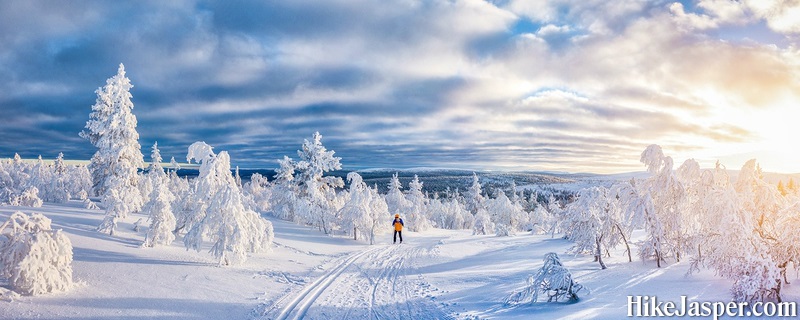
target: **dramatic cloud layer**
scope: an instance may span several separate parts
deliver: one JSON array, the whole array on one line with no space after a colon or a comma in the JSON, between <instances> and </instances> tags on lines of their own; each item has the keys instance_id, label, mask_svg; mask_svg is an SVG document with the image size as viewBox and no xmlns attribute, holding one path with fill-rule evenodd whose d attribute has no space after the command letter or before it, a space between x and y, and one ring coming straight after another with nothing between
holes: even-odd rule
<instances>
[{"instance_id":1,"label":"dramatic cloud layer","mask_svg":"<svg viewBox=\"0 0 800 320\"><path fill-rule=\"evenodd\" d=\"M78 136L94 103L95 91L123 62L134 87L132 94L144 149L157 140L165 155L182 159L190 143L201 140L231 153L234 164L246 167L275 167L275 159L294 154L304 139L318 130L348 168L437 166L481 169L550 170L608 172L639 170L638 155L648 144L659 143L680 162L692 156L707 164L720 159L732 168L756 156L767 170L800 171L800 151L792 150L800 99L800 5L795 1L637 1L571 0L541 1L493 0L295 1L8 1L0 3L0 157L21 156L54 158L61 151L70 159L88 159L94 150Z\"/></svg>"}]
</instances>

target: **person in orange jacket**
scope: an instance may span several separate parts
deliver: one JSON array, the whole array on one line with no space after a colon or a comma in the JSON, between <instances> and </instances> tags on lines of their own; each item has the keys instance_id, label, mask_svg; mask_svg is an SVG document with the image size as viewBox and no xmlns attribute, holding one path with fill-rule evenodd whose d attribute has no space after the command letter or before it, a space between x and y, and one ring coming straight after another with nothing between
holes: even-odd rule
<instances>
[{"instance_id":1,"label":"person in orange jacket","mask_svg":"<svg viewBox=\"0 0 800 320\"><path fill-rule=\"evenodd\" d=\"M392 222L392 224L394 228L394 239L393 243L396 243L398 235L399 235L400 241L401 245L403 241L402 236L402 230L404 226L403 220L401 219L399 214L395 214L394 219Z\"/></svg>"}]
</instances>

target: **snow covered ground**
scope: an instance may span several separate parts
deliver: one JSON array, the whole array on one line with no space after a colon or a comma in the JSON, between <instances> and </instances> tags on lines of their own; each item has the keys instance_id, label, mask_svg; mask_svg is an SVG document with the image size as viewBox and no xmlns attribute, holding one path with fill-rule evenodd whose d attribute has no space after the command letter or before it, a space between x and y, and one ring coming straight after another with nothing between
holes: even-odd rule
<instances>
[{"instance_id":1,"label":"snow covered ground","mask_svg":"<svg viewBox=\"0 0 800 320\"><path fill-rule=\"evenodd\" d=\"M706 271L687 277L688 264L683 262L660 268L635 260L630 264L621 250L605 261L610 269L603 270L588 256L566 254L572 243L558 238L525 234L510 237L472 236L470 232L434 229L423 233L406 232L404 244L393 245L387 230L375 245L370 246L342 236L328 236L315 229L273 219L276 237L272 252L254 255L241 266L218 267L214 258L206 252L186 251L178 240L168 247L140 248L147 227L133 232L133 222L145 216L136 214L121 223L117 234L111 236L94 231L104 216L101 211L84 209L79 201L62 205L45 204L42 208L0 207L0 219L5 220L13 211L40 212L53 220L53 227L63 229L74 245L74 276L77 286L69 292L32 297L24 296L8 301L0 301L0 319L78 319L101 318L130 319L160 318L231 319L417 319L523 319L540 318L563 319L620 319L626 316L628 295L657 296L660 301L679 301L681 294L700 301L728 301L730 283ZM527 277L542 265L542 258L546 252L557 252L577 281L592 291L577 303L541 303L511 307L503 305L502 300L514 290L523 286ZM790 301L800 301L800 290L793 284L785 287L784 298ZM790 281L798 276L792 271Z\"/></svg>"}]
</instances>

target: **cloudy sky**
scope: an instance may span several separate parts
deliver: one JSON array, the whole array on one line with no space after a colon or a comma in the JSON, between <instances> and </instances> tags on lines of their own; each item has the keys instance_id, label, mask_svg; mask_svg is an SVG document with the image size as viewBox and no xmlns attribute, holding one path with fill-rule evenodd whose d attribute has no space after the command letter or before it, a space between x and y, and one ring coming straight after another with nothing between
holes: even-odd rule
<instances>
[{"instance_id":1,"label":"cloudy sky","mask_svg":"<svg viewBox=\"0 0 800 320\"><path fill-rule=\"evenodd\" d=\"M0 157L55 157L60 150L69 159L88 159L95 149L78 136L96 99L95 91L123 64L135 88L131 89L144 155L157 140L165 157L185 158L186 148L198 139L230 152L234 166L272 168L283 155L295 156L303 140L319 130L326 146L340 156L346 168L385 167L447 167L479 169L586 171L602 173L644 170L638 156L649 144L660 144L677 164L694 157L707 167L718 159L735 170L750 158L757 158L766 171L800 172L800 145L797 141L800 111L800 0L609 1L605 0L484 0L168 1L0 1Z\"/></svg>"}]
</instances>

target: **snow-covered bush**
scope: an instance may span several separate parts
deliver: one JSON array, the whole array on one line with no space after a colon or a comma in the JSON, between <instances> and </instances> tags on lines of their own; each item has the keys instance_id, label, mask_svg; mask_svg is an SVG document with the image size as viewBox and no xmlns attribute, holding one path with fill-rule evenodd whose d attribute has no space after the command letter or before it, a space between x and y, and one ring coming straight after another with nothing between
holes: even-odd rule
<instances>
[{"instance_id":1,"label":"snow-covered bush","mask_svg":"<svg viewBox=\"0 0 800 320\"><path fill-rule=\"evenodd\" d=\"M0 227L0 276L8 278L11 289L19 293L27 295L37 295L50 292L67 291L72 285L72 265L73 249L70 241L61 231L51 229L51 220L38 213L28 215L18 211L11 215L9 220Z\"/></svg>"},{"instance_id":2,"label":"snow-covered bush","mask_svg":"<svg viewBox=\"0 0 800 320\"><path fill-rule=\"evenodd\" d=\"M98 150L92 157L89 168L91 172L95 193L103 195L103 202L106 208L106 214L105 218L99 227L97 231L113 234L118 218L125 218L129 213L139 211L145 203L138 188L139 178L137 171L143 164L143 157L138 139L139 135L136 129L137 120L132 111L134 107L129 90L133 87L125 74L124 66L120 64L117 74L107 80L106 86L96 89L97 99L85 127L87 131L82 131L80 135L91 142Z\"/></svg>"},{"instance_id":3,"label":"snow-covered bush","mask_svg":"<svg viewBox=\"0 0 800 320\"><path fill-rule=\"evenodd\" d=\"M41 207L43 203L42 199L38 197L39 191L35 186L29 186L23 191L19 194L13 195L9 202L11 205L16 206Z\"/></svg>"},{"instance_id":4,"label":"snow-covered bush","mask_svg":"<svg viewBox=\"0 0 800 320\"><path fill-rule=\"evenodd\" d=\"M544 264L535 275L531 275L527 281L527 286L521 290L513 293L505 299L506 304L534 303L538 301L541 294L546 295L547 302L570 301L576 301L580 298L579 294L585 294L589 290L574 281L570 272L564 267L556 253L551 252L544 255Z\"/></svg>"},{"instance_id":5,"label":"snow-covered bush","mask_svg":"<svg viewBox=\"0 0 800 320\"><path fill-rule=\"evenodd\" d=\"M246 196L251 207L255 210L263 212L270 211L271 208L270 201L272 194L272 188L270 188L270 184L267 179L267 178L255 172L251 177L249 182L245 183L242 188L245 196Z\"/></svg>"},{"instance_id":6,"label":"snow-covered bush","mask_svg":"<svg viewBox=\"0 0 800 320\"><path fill-rule=\"evenodd\" d=\"M227 152L223 151L215 155L211 146L203 142L195 142L189 148L187 156L188 161L194 160L200 163L199 176L194 182L194 200L197 204L184 221L188 230L184 238L184 243L187 249L191 248L199 251L207 238L211 243L211 252L219 261L220 265L228 265L244 262L247 253L259 252L267 250L273 241L274 236L272 224L260 216L253 210L245 207L243 196L230 171L230 158Z\"/></svg>"}]
</instances>

